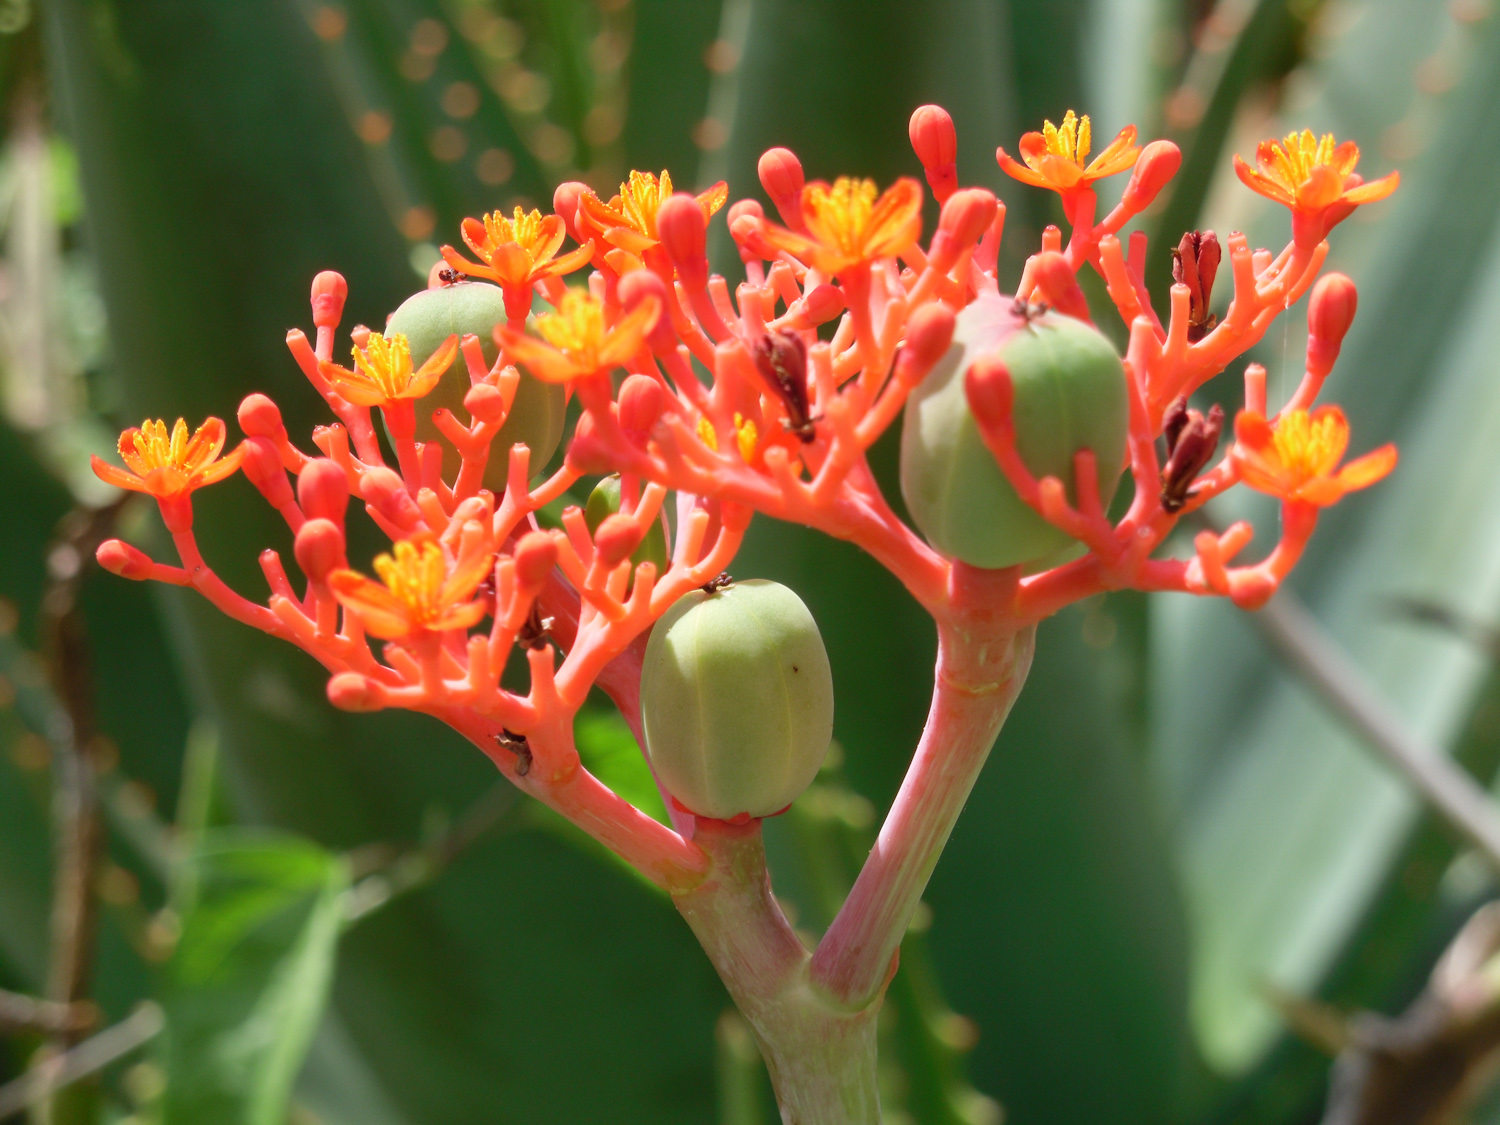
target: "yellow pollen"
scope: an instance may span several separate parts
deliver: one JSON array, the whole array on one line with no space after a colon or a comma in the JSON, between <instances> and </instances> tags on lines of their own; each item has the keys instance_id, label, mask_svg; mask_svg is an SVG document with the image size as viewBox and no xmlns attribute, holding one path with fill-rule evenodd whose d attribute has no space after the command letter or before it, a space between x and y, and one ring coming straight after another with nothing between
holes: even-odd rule
<instances>
[{"instance_id":1,"label":"yellow pollen","mask_svg":"<svg viewBox=\"0 0 1500 1125\"><path fill-rule=\"evenodd\" d=\"M549 344L586 366L593 363L604 340L605 332L603 304L587 292L571 288L564 296L556 312L538 317L536 328L539 333Z\"/></svg>"},{"instance_id":2,"label":"yellow pollen","mask_svg":"<svg viewBox=\"0 0 1500 1125\"><path fill-rule=\"evenodd\" d=\"M139 459L141 475L149 471L170 466L189 473L195 466L190 464L189 449L190 434L184 419L179 417L169 435L164 420L147 420L143 422L138 432L133 435L133 447L131 451Z\"/></svg>"},{"instance_id":3,"label":"yellow pollen","mask_svg":"<svg viewBox=\"0 0 1500 1125\"><path fill-rule=\"evenodd\" d=\"M1050 120L1044 122L1043 134L1049 154L1062 157L1083 168L1091 146L1091 123L1088 115L1078 116L1070 109L1066 112L1061 126L1054 126Z\"/></svg>"},{"instance_id":4,"label":"yellow pollen","mask_svg":"<svg viewBox=\"0 0 1500 1125\"><path fill-rule=\"evenodd\" d=\"M838 177L829 190L813 184L808 198L817 215L820 232L842 252L851 256L859 256L870 227L874 204L879 193L873 180Z\"/></svg>"},{"instance_id":5,"label":"yellow pollen","mask_svg":"<svg viewBox=\"0 0 1500 1125\"><path fill-rule=\"evenodd\" d=\"M697 424L696 431L699 438L711 451L717 452L719 447L716 432L713 426L706 417L700 417Z\"/></svg>"},{"instance_id":6,"label":"yellow pollen","mask_svg":"<svg viewBox=\"0 0 1500 1125\"><path fill-rule=\"evenodd\" d=\"M353 350L353 357L357 370L367 378L388 398L398 398L411 384L413 372L409 343L405 334L397 333L390 338L372 333L363 349L356 346Z\"/></svg>"},{"instance_id":7,"label":"yellow pollen","mask_svg":"<svg viewBox=\"0 0 1500 1125\"><path fill-rule=\"evenodd\" d=\"M1272 445L1277 458L1287 471L1306 481L1326 475L1333 471L1347 446L1348 436L1347 423L1334 413L1326 414L1314 421L1307 411L1297 410L1288 414L1278 421L1273 432Z\"/></svg>"},{"instance_id":8,"label":"yellow pollen","mask_svg":"<svg viewBox=\"0 0 1500 1125\"><path fill-rule=\"evenodd\" d=\"M620 185L620 211L631 227L641 233L653 238L657 237L656 216L661 203L672 194L672 181L667 171L663 170L659 179L654 173L633 171L629 175L628 181Z\"/></svg>"},{"instance_id":9,"label":"yellow pollen","mask_svg":"<svg viewBox=\"0 0 1500 1125\"><path fill-rule=\"evenodd\" d=\"M536 208L526 215L520 206L515 206L513 218L508 218L501 212L497 211L483 215L483 223L489 243L496 248L511 242L517 244L535 259L541 250L545 250L548 239L543 224L543 215Z\"/></svg>"},{"instance_id":10,"label":"yellow pollen","mask_svg":"<svg viewBox=\"0 0 1500 1125\"><path fill-rule=\"evenodd\" d=\"M752 460L758 441L758 430L754 422L746 419L737 412L734 417L737 447L742 460L748 464Z\"/></svg>"},{"instance_id":11,"label":"yellow pollen","mask_svg":"<svg viewBox=\"0 0 1500 1125\"><path fill-rule=\"evenodd\" d=\"M418 623L427 624L441 616L445 607L441 603L441 593L445 582L447 568L442 549L430 540L419 545L403 540L394 544L394 555L382 554L373 561L374 568L391 593L406 606Z\"/></svg>"}]
</instances>

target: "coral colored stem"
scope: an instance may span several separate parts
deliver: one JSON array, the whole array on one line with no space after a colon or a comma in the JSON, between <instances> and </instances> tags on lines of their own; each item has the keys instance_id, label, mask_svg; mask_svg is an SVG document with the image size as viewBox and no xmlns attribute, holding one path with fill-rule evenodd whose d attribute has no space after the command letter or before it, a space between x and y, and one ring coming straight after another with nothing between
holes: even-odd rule
<instances>
[{"instance_id":1,"label":"coral colored stem","mask_svg":"<svg viewBox=\"0 0 1500 1125\"><path fill-rule=\"evenodd\" d=\"M1029 669L1034 643L1034 627L1018 627L1003 618L940 622L935 689L929 718L911 766L869 857L849 897L820 944L812 964L812 979L851 1009L865 1006L878 994L889 976L893 959L932 872Z\"/></svg>"}]
</instances>

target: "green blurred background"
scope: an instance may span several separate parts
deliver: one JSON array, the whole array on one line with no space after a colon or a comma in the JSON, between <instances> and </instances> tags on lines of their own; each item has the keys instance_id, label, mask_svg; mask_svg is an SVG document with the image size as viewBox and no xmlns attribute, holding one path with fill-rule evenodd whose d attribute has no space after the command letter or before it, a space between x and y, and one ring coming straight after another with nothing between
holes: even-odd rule
<instances>
[{"instance_id":1,"label":"green blurred background","mask_svg":"<svg viewBox=\"0 0 1500 1125\"><path fill-rule=\"evenodd\" d=\"M732 197L760 196L754 161L771 144L792 146L812 177L917 175L905 124L917 104L943 103L958 124L960 176L1007 201L1002 284L1013 284L1057 201L1000 176L992 152L1071 107L1091 114L1100 141L1128 122L1183 146L1183 173L1144 226L1158 298L1181 231L1242 229L1278 249L1287 217L1235 183L1228 155L1302 124L1359 141L1367 177L1400 167L1402 190L1335 232L1330 264L1360 282L1362 310L1328 391L1351 415L1357 453L1391 439L1403 448L1397 476L1330 514L1292 585L1412 733L1455 754L1488 786L1500 760L1500 689L1490 654L1500 601L1500 21L1493 0L398 0L0 0L4 149L0 164L0 482L0 989L95 1002L94 1031L124 1021L138 1046L30 1113L52 1122L458 1125L498 1122L770 1123L769 1089L720 984L668 901L547 814L512 797L482 757L429 719L334 712L314 662L170 589L131 584L89 568L91 544L116 533L163 552L157 516L93 483L86 458L144 416L230 417L244 393L270 392L298 441L324 414L282 346L320 268L350 280L349 320L381 325L469 214L548 202L557 182L582 178L606 192L631 168L669 170L683 188L728 178ZM1437 823L1230 606L1124 594L1087 602L1043 626L1035 669L932 883L883 1023L883 1079L890 1122L1077 1122L1288 1123L1320 1119L1343 1013L1402 1010L1462 922L1495 892L1492 872ZM767 829L779 891L813 934L831 917L916 742L930 689L934 630L893 580L850 546L758 518L735 574L778 578L800 591L820 623L835 670L841 755L796 810ZM235 477L198 503L204 552L232 585L261 597L257 552L290 539L246 481ZM647 793L628 733L603 709L586 711L578 736L589 763L628 793ZM103 842L90 865L53 851L79 778L97 788ZM1258 346L1276 402L1299 375L1306 312L1296 307ZM89 1031L14 1028L0 1039L0 1085ZM59 923L60 872L84 872L86 910ZM1274 528L1274 511L1247 498L1216 513ZM1200 396L1235 406L1239 363ZM874 454L889 485L895 452L888 440ZM738 266L717 222L720 269Z\"/></svg>"}]
</instances>

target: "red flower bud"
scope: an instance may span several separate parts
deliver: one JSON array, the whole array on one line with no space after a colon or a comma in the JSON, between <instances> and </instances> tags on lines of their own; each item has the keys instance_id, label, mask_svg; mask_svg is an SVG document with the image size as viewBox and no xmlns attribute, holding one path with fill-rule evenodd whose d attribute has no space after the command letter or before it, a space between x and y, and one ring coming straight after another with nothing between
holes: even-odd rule
<instances>
[{"instance_id":1,"label":"red flower bud","mask_svg":"<svg viewBox=\"0 0 1500 1125\"><path fill-rule=\"evenodd\" d=\"M684 193L675 193L660 204L656 220L659 239L685 287L692 291L702 290L706 285L708 278L708 262L706 254L706 222L702 207L694 196Z\"/></svg>"},{"instance_id":2,"label":"red flower bud","mask_svg":"<svg viewBox=\"0 0 1500 1125\"><path fill-rule=\"evenodd\" d=\"M242 432L251 437L263 437L279 444L287 440L287 435L279 409L272 400L263 394L253 393L244 399L239 408L237 417Z\"/></svg>"},{"instance_id":3,"label":"red flower bud","mask_svg":"<svg viewBox=\"0 0 1500 1125\"><path fill-rule=\"evenodd\" d=\"M149 557L138 549L118 539L110 539L100 544L96 551L96 558L100 566L107 571L120 577L140 581L149 577L153 565Z\"/></svg>"},{"instance_id":4,"label":"red flower bud","mask_svg":"<svg viewBox=\"0 0 1500 1125\"><path fill-rule=\"evenodd\" d=\"M414 528L422 521L421 513L410 496L401 477L391 469L383 467L375 467L365 470L360 479L360 492L365 501L386 519L404 529Z\"/></svg>"},{"instance_id":5,"label":"red flower bud","mask_svg":"<svg viewBox=\"0 0 1500 1125\"><path fill-rule=\"evenodd\" d=\"M727 214L727 220L731 224L742 215L749 215L759 218L764 218L764 211L762 205L756 199L743 199L736 202L729 207Z\"/></svg>"},{"instance_id":6,"label":"red flower bud","mask_svg":"<svg viewBox=\"0 0 1500 1125\"><path fill-rule=\"evenodd\" d=\"M944 108L934 105L923 105L914 112L909 122L909 136L913 149L922 165L928 183L940 203L944 203L957 188L956 167L956 134L951 117Z\"/></svg>"},{"instance_id":7,"label":"red flower bud","mask_svg":"<svg viewBox=\"0 0 1500 1125\"><path fill-rule=\"evenodd\" d=\"M341 274L333 271L323 271L316 275L312 283L311 298L314 325L319 328L335 328L341 319L348 291L347 283Z\"/></svg>"},{"instance_id":8,"label":"red flower bud","mask_svg":"<svg viewBox=\"0 0 1500 1125\"><path fill-rule=\"evenodd\" d=\"M762 185L788 227L800 230L803 225L801 213L801 195L805 180L803 169L797 157L788 149L778 147L769 149L762 155L758 163L758 174Z\"/></svg>"},{"instance_id":9,"label":"red flower bud","mask_svg":"<svg viewBox=\"0 0 1500 1125\"><path fill-rule=\"evenodd\" d=\"M1310 334L1325 343L1339 345L1350 328L1357 311L1358 296L1355 284L1349 277L1340 273L1330 273L1321 278L1314 286L1311 294L1308 317Z\"/></svg>"},{"instance_id":10,"label":"red flower bud","mask_svg":"<svg viewBox=\"0 0 1500 1125\"><path fill-rule=\"evenodd\" d=\"M911 386L920 381L949 349L955 328L956 318L952 310L940 302L932 302L919 307L907 321L905 340L897 361L896 378Z\"/></svg>"},{"instance_id":11,"label":"red flower bud","mask_svg":"<svg viewBox=\"0 0 1500 1125\"><path fill-rule=\"evenodd\" d=\"M1034 276L1040 298L1047 304L1065 314L1087 322L1090 318L1087 303L1073 270L1063 254L1053 251L1038 254L1034 264Z\"/></svg>"},{"instance_id":12,"label":"red flower bud","mask_svg":"<svg viewBox=\"0 0 1500 1125\"><path fill-rule=\"evenodd\" d=\"M647 343L655 353L662 354L673 352L679 342L671 324L671 317L665 314L669 306L667 288L661 278L648 269L635 269L621 278L617 287L618 298L627 312L632 311L648 296L655 296L663 313L658 316L655 326L647 336ZM699 205L693 200L694 208Z\"/></svg>"},{"instance_id":13,"label":"red flower bud","mask_svg":"<svg viewBox=\"0 0 1500 1125\"><path fill-rule=\"evenodd\" d=\"M621 387L618 398L618 416L621 427L628 432L644 434L650 430L662 413L664 405L662 388L656 380L646 375L635 374L626 378Z\"/></svg>"},{"instance_id":14,"label":"red flower bud","mask_svg":"<svg viewBox=\"0 0 1500 1125\"><path fill-rule=\"evenodd\" d=\"M279 454L274 444L266 438L252 437L245 441L246 452L241 467L244 474L274 508L280 509L293 501L293 493Z\"/></svg>"},{"instance_id":15,"label":"red flower bud","mask_svg":"<svg viewBox=\"0 0 1500 1125\"><path fill-rule=\"evenodd\" d=\"M551 535L545 532L535 531L528 533L518 541L513 554L516 580L523 589L532 592L540 590L545 584L557 560L557 546Z\"/></svg>"},{"instance_id":16,"label":"red flower bud","mask_svg":"<svg viewBox=\"0 0 1500 1125\"><path fill-rule=\"evenodd\" d=\"M611 568L629 556L635 549L641 538L640 530L633 519L622 514L614 514L603 520L594 535L595 548L605 565Z\"/></svg>"},{"instance_id":17,"label":"red flower bud","mask_svg":"<svg viewBox=\"0 0 1500 1125\"><path fill-rule=\"evenodd\" d=\"M1139 213L1150 205L1161 190L1175 175L1181 164L1181 151L1173 142L1158 139L1146 145L1142 150L1136 162L1130 179L1122 195L1122 205L1131 214Z\"/></svg>"},{"instance_id":18,"label":"red flower bud","mask_svg":"<svg viewBox=\"0 0 1500 1125\"><path fill-rule=\"evenodd\" d=\"M354 712L366 712L379 710L384 707L383 693L378 683L361 674L354 672L341 672L329 679L326 691L330 702L339 709Z\"/></svg>"},{"instance_id":19,"label":"red flower bud","mask_svg":"<svg viewBox=\"0 0 1500 1125\"><path fill-rule=\"evenodd\" d=\"M471 387L466 393L463 401L465 408L473 418L485 423L491 423L499 420L505 409L504 397L498 388L486 383L481 383Z\"/></svg>"},{"instance_id":20,"label":"red flower bud","mask_svg":"<svg viewBox=\"0 0 1500 1125\"><path fill-rule=\"evenodd\" d=\"M809 328L818 326L831 320L842 314L846 306L843 292L835 285L825 282L804 295L801 312L802 318Z\"/></svg>"},{"instance_id":21,"label":"red flower bud","mask_svg":"<svg viewBox=\"0 0 1500 1125\"><path fill-rule=\"evenodd\" d=\"M316 458L304 465L298 477L297 492L300 505L307 518L328 520L342 527L349 495L349 486L346 471L330 458Z\"/></svg>"},{"instance_id":22,"label":"red flower bud","mask_svg":"<svg viewBox=\"0 0 1500 1125\"><path fill-rule=\"evenodd\" d=\"M324 518L315 518L307 521L297 533L294 543L294 553L299 566L307 577L315 583L323 584L331 571L346 567L345 543L341 528L331 520Z\"/></svg>"},{"instance_id":23,"label":"red flower bud","mask_svg":"<svg viewBox=\"0 0 1500 1125\"><path fill-rule=\"evenodd\" d=\"M582 235L577 220L579 200L582 195L591 193L591 189L585 184L574 181L560 183L554 192L553 203L554 212L563 219L569 235L580 245L587 241L587 234Z\"/></svg>"},{"instance_id":24,"label":"red flower bud","mask_svg":"<svg viewBox=\"0 0 1500 1125\"><path fill-rule=\"evenodd\" d=\"M984 426L999 426L1009 422L1013 406L1014 390L1008 369L997 356L980 356L965 373L965 393L974 417Z\"/></svg>"},{"instance_id":25,"label":"red flower bud","mask_svg":"<svg viewBox=\"0 0 1500 1125\"><path fill-rule=\"evenodd\" d=\"M952 193L942 207L939 230L947 233L960 250L976 243L989 231L998 209L998 201L992 193L982 188L973 188Z\"/></svg>"}]
</instances>

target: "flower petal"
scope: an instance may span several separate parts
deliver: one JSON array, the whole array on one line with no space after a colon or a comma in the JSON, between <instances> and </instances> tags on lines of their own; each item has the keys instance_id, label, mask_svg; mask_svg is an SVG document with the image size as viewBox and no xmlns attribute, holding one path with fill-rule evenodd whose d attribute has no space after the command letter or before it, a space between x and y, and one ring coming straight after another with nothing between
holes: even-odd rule
<instances>
[{"instance_id":1,"label":"flower petal","mask_svg":"<svg viewBox=\"0 0 1500 1125\"><path fill-rule=\"evenodd\" d=\"M480 277L499 282L499 278L489 266L467 260L452 247L444 244L440 249L440 253L449 267L455 271L470 277Z\"/></svg>"},{"instance_id":2,"label":"flower petal","mask_svg":"<svg viewBox=\"0 0 1500 1125\"><path fill-rule=\"evenodd\" d=\"M1235 154L1233 158L1233 167L1240 180L1253 191L1265 197L1289 207L1295 206L1295 201L1291 193L1272 178L1250 167L1245 161Z\"/></svg>"},{"instance_id":3,"label":"flower petal","mask_svg":"<svg viewBox=\"0 0 1500 1125\"><path fill-rule=\"evenodd\" d=\"M867 258L889 257L909 248L920 236L923 194L920 186L913 178L901 177L881 195L872 209L864 250Z\"/></svg>"},{"instance_id":4,"label":"flower petal","mask_svg":"<svg viewBox=\"0 0 1500 1125\"><path fill-rule=\"evenodd\" d=\"M1341 201L1345 203L1362 204L1378 201L1389 196L1399 187L1400 174L1397 170L1372 182L1365 183L1346 191L1342 194Z\"/></svg>"},{"instance_id":5,"label":"flower petal","mask_svg":"<svg viewBox=\"0 0 1500 1125\"><path fill-rule=\"evenodd\" d=\"M455 629L469 629L479 622L489 611L489 607L482 602L473 602L455 606L447 610L431 623L430 628L436 631Z\"/></svg>"},{"instance_id":6,"label":"flower petal","mask_svg":"<svg viewBox=\"0 0 1500 1125\"><path fill-rule=\"evenodd\" d=\"M410 634L414 625L406 606L384 585L374 581L356 571L346 569L333 571L328 577L328 585L338 601L348 610L359 617L367 632L383 639L398 640Z\"/></svg>"},{"instance_id":7,"label":"flower petal","mask_svg":"<svg viewBox=\"0 0 1500 1125\"><path fill-rule=\"evenodd\" d=\"M705 214L705 220L709 219L727 202L728 190L727 182L721 180L710 187L696 197Z\"/></svg>"},{"instance_id":8,"label":"flower petal","mask_svg":"<svg viewBox=\"0 0 1500 1125\"><path fill-rule=\"evenodd\" d=\"M509 359L522 365L534 376L546 382L567 382L582 375L593 374L579 367L563 353L545 343L505 325L500 325L494 330L506 351Z\"/></svg>"},{"instance_id":9,"label":"flower petal","mask_svg":"<svg viewBox=\"0 0 1500 1125\"><path fill-rule=\"evenodd\" d=\"M194 474L193 488L201 487L215 483L233 474L240 466L247 452L247 446L243 442L225 456L208 465Z\"/></svg>"},{"instance_id":10,"label":"flower petal","mask_svg":"<svg viewBox=\"0 0 1500 1125\"><path fill-rule=\"evenodd\" d=\"M108 463L94 454L91 458L91 466L96 476L105 482L120 488L138 492L148 491L140 477L126 470Z\"/></svg>"},{"instance_id":11,"label":"flower petal","mask_svg":"<svg viewBox=\"0 0 1500 1125\"><path fill-rule=\"evenodd\" d=\"M996 153L997 162L1002 171L1019 181L1040 188L1049 189L1053 186L1050 181L1029 167L1020 163L1006 153L1003 148L997 148Z\"/></svg>"},{"instance_id":12,"label":"flower petal","mask_svg":"<svg viewBox=\"0 0 1500 1125\"><path fill-rule=\"evenodd\" d=\"M582 246L558 258L552 258L533 270L530 280L534 281L546 277L562 275L572 272L580 268L591 260L595 245L592 239Z\"/></svg>"},{"instance_id":13,"label":"flower petal","mask_svg":"<svg viewBox=\"0 0 1500 1125\"><path fill-rule=\"evenodd\" d=\"M629 313L610 329L599 352L601 369L621 365L640 351L644 338L655 326L661 311L660 303L656 297L648 295Z\"/></svg>"},{"instance_id":14,"label":"flower petal","mask_svg":"<svg viewBox=\"0 0 1500 1125\"><path fill-rule=\"evenodd\" d=\"M1365 488L1381 480L1395 468L1398 460L1398 452L1395 445L1389 443L1348 463L1338 472L1336 479L1343 491L1351 491Z\"/></svg>"}]
</instances>

